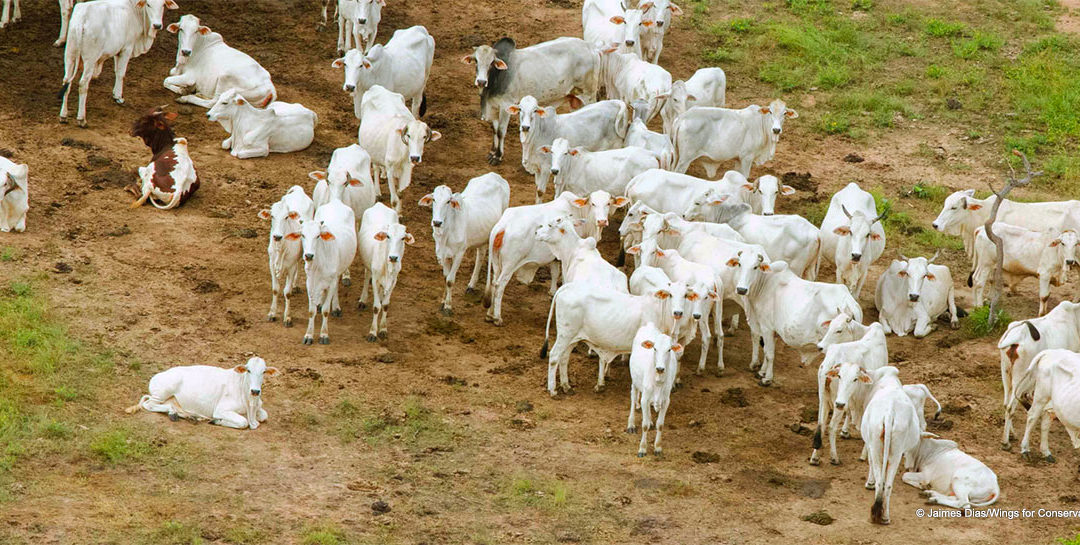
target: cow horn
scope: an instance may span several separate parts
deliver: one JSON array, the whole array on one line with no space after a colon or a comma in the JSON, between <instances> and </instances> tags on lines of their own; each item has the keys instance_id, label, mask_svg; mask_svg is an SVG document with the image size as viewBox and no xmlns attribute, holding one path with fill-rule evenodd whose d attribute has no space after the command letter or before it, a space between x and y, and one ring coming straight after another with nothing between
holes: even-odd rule
<instances>
[{"instance_id":1,"label":"cow horn","mask_svg":"<svg viewBox=\"0 0 1080 545\"><path fill-rule=\"evenodd\" d=\"M928 264L933 264L935 261L939 256L941 252L940 248L939 250L937 250L933 256L929 259Z\"/></svg>"},{"instance_id":2,"label":"cow horn","mask_svg":"<svg viewBox=\"0 0 1080 545\"><path fill-rule=\"evenodd\" d=\"M1042 338L1038 330L1034 325L1029 322L1031 321L1024 321L1029 330L1029 332L1033 340L1038 341Z\"/></svg>"},{"instance_id":3,"label":"cow horn","mask_svg":"<svg viewBox=\"0 0 1080 545\"><path fill-rule=\"evenodd\" d=\"M841 205L841 208L843 212L847 217L848 219L852 219L852 217L851 213L847 210L845 205Z\"/></svg>"},{"instance_id":4,"label":"cow horn","mask_svg":"<svg viewBox=\"0 0 1080 545\"><path fill-rule=\"evenodd\" d=\"M907 257L903 254L901 253L897 255L899 255L903 261L910 261L910 258Z\"/></svg>"},{"instance_id":5,"label":"cow horn","mask_svg":"<svg viewBox=\"0 0 1080 545\"><path fill-rule=\"evenodd\" d=\"M886 205L883 210L881 214L874 218L871 222L871 224L882 220L887 217L890 207Z\"/></svg>"}]
</instances>

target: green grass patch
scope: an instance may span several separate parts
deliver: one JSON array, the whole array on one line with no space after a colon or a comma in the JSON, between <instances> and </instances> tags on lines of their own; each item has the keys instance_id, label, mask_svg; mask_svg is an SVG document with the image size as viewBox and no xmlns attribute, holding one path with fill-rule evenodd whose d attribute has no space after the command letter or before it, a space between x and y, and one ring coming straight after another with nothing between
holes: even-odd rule
<instances>
[{"instance_id":1,"label":"green grass patch","mask_svg":"<svg viewBox=\"0 0 1080 545\"><path fill-rule=\"evenodd\" d=\"M1056 542L1060 545L1080 545L1080 534L1078 534L1072 538L1058 538Z\"/></svg>"},{"instance_id":2,"label":"green grass patch","mask_svg":"<svg viewBox=\"0 0 1080 545\"><path fill-rule=\"evenodd\" d=\"M323 523L318 525L306 527L302 532L300 538L301 545L347 545L351 542L346 532L336 525L329 523Z\"/></svg>"},{"instance_id":3,"label":"green grass patch","mask_svg":"<svg viewBox=\"0 0 1080 545\"><path fill-rule=\"evenodd\" d=\"M931 18L925 21L924 29L926 34L935 37L956 37L965 36L970 34L970 29L966 24L959 22L950 22L935 18Z\"/></svg>"},{"instance_id":4,"label":"green grass patch","mask_svg":"<svg viewBox=\"0 0 1080 545\"><path fill-rule=\"evenodd\" d=\"M554 511L566 508L571 498L571 494L567 484L560 480L540 478L518 475L506 481L499 496L499 500L506 505L512 507L531 507L549 511Z\"/></svg>"},{"instance_id":5,"label":"green grass patch","mask_svg":"<svg viewBox=\"0 0 1080 545\"><path fill-rule=\"evenodd\" d=\"M989 304L972 309L964 324L965 331L972 337L984 337L997 334L1003 331L1012 320L1011 316L1002 308L997 309L997 319L993 327L990 326L989 321L990 313Z\"/></svg>"},{"instance_id":6,"label":"green grass patch","mask_svg":"<svg viewBox=\"0 0 1080 545\"><path fill-rule=\"evenodd\" d=\"M90 452L110 464L120 464L138 461L142 459L152 451L152 447L146 439L125 428L118 428L102 432L92 440L89 445Z\"/></svg>"},{"instance_id":7,"label":"green grass patch","mask_svg":"<svg viewBox=\"0 0 1080 545\"><path fill-rule=\"evenodd\" d=\"M196 527L176 521L171 520L166 522L152 534L151 539L147 541L158 545L202 545L206 543L201 536L201 531Z\"/></svg>"},{"instance_id":8,"label":"green grass patch","mask_svg":"<svg viewBox=\"0 0 1080 545\"><path fill-rule=\"evenodd\" d=\"M377 411L365 406L359 401L351 399L342 399L334 409L334 419L337 423L336 433L345 444L361 438L370 445L375 446L392 441L398 441L414 449L423 449L431 447L450 447L458 441L459 433L449 424L443 421L441 417L423 404L422 399L415 397L408 397L398 408L387 408Z\"/></svg>"},{"instance_id":9,"label":"green grass patch","mask_svg":"<svg viewBox=\"0 0 1080 545\"><path fill-rule=\"evenodd\" d=\"M4 246L0 251L0 262L12 262L18 260L21 256L21 251L14 247L8 246Z\"/></svg>"},{"instance_id":10,"label":"green grass patch","mask_svg":"<svg viewBox=\"0 0 1080 545\"><path fill-rule=\"evenodd\" d=\"M938 185L921 182L915 184L910 191L911 196L918 199L940 203L950 194L949 189Z\"/></svg>"}]
</instances>

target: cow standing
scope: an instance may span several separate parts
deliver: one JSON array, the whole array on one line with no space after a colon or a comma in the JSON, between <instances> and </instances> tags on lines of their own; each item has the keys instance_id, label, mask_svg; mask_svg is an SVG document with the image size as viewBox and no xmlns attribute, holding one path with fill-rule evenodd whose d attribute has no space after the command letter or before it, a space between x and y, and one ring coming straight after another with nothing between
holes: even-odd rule
<instances>
[{"instance_id":1,"label":"cow standing","mask_svg":"<svg viewBox=\"0 0 1080 545\"><path fill-rule=\"evenodd\" d=\"M855 297L859 297L868 275L869 268L883 253L886 245L885 232L881 222L886 213L877 214L874 197L852 182L832 196L826 215L821 224L821 250L818 261L828 260L835 264L836 283L846 285Z\"/></svg>"},{"instance_id":2,"label":"cow standing","mask_svg":"<svg viewBox=\"0 0 1080 545\"><path fill-rule=\"evenodd\" d=\"M1052 418L1056 417L1066 429L1074 449L1080 448L1080 354L1065 349L1053 349L1042 352L1033 359L1027 371L1027 380L1033 382L1033 386L1034 396L1028 415L1021 446L1021 455L1026 459L1030 458L1029 446L1031 433L1037 421L1041 421L1041 432L1040 451L1046 461L1051 462L1055 461L1049 449L1048 439L1049 429ZM1017 388L1021 391L1027 388Z\"/></svg>"},{"instance_id":3,"label":"cow standing","mask_svg":"<svg viewBox=\"0 0 1080 545\"><path fill-rule=\"evenodd\" d=\"M363 96L361 108L362 115L358 135L359 144L369 153L372 163L374 181L385 176L393 209L399 214L401 209L400 195L411 183L413 168L422 161L425 143L437 141L442 135L437 131L432 131L426 123L419 121L405 105L404 97L375 84Z\"/></svg>"},{"instance_id":4,"label":"cow standing","mask_svg":"<svg viewBox=\"0 0 1080 545\"><path fill-rule=\"evenodd\" d=\"M352 263L357 250L357 234L355 228L355 219L351 209L339 200L334 199L316 209L313 220L302 224L302 242L308 301L309 321L303 340L304 345L314 344L314 326L317 313L322 315L319 344L329 344L328 319L330 313L340 317L341 311L338 301L338 290L339 280Z\"/></svg>"},{"instance_id":5,"label":"cow standing","mask_svg":"<svg viewBox=\"0 0 1080 545\"><path fill-rule=\"evenodd\" d=\"M381 202L364 211L358 236L360 254L365 267L365 276L364 287L358 303L359 308L365 308L369 285L368 278L372 292L372 326L366 339L371 343L388 337L387 326L387 317L391 297L400 273L405 246L414 244L414 238L399 221L398 213Z\"/></svg>"},{"instance_id":6,"label":"cow standing","mask_svg":"<svg viewBox=\"0 0 1080 545\"><path fill-rule=\"evenodd\" d=\"M271 322L277 319L278 295L284 297L284 309L282 315L282 322L285 327L292 327L289 296L298 285L302 249L302 223L312 220L314 209L312 201L300 186L292 186L280 200L272 205L270 209L262 209L257 215L262 219L271 221L269 241L267 249L272 291L272 299L267 318Z\"/></svg>"},{"instance_id":7,"label":"cow standing","mask_svg":"<svg viewBox=\"0 0 1080 545\"><path fill-rule=\"evenodd\" d=\"M703 158L702 164L709 178L713 178L722 162L734 159L739 159L738 171L748 178L752 165L761 165L773 158L785 119L798 117L796 110L787 108L784 102L778 99L766 107L754 105L738 110L710 107L701 107L689 109L674 122L671 134L677 157L675 172L685 173L694 161Z\"/></svg>"},{"instance_id":8,"label":"cow standing","mask_svg":"<svg viewBox=\"0 0 1080 545\"><path fill-rule=\"evenodd\" d=\"M861 421L860 432L867 446L869 469L866 487L875 489L875 500L871 509L871 522L878 524L890 524L890 502L894 479L901 463L901 457L906 457L910 466L911 452L918 447L921 435L918 412L914 404L904 391L896 367L886 366L874 372L874 389Z\"/></svg>"},{"instance_id":9,"label":"cow standing","mask_svg":"<svg viewBox=\"0 0 1080 545\"><path fill-rule=\"evenodd\" d=\"M375 85L380 85L390 91L398 93L410 101L410 111L417 119L426 113L426 101L425 90L433 61L435 43L425 27L417 25L406 29L396 30L386 45L376 45L366 52L353 48L342 57L332 62L334 68L344 68L345 76L343 89L353 95L354 114L358 119L362 118L362 99L367 90Z\"/></svg>"},{"instance_id":10,"label":"cow standing","mask_svg":"<svg viewBox=\"0 0 1080 545\"><path fill-rule=\"evenodd\" d=\"M140 137L151 150L153 157L149 165L138 168L140 183L138 187L129 189L140 197L132 203L131 208L139 207L148 201L156 208L165 210L178 207L188 200L201 187L198 175L188 151L187 139L175 137L171 125L177 116L175 112L165 113L158 107L135 121L130 132L131 136Z\"/></svg>"},{"instance_id":11,"label":"cow standing","mask_svg":"<svg viewBox=\"0 0 1080 545\"><path fill-rule=\"evenodd\" d=\"M130 60L147 52L152 46L157 33L163 26L162 21L165 9L178 9L178 5L172 0L98 0L77 4L72 11L69 33L64 54L64 73L63 84L59 94L62 100L62 104L59 116L61 123L66 123L68 116L68 97L72 83L80 69L78 109L76 118L80 127L86 127L86 103L88 88L91 80L100 74L105 61L112 57L114 61L115 80L112 97L119 104L123 104L123 80Z\"/></svg>"},{"instance_id":12,"label":"cow standing","mask_svg":"<svg viewBox=\"0 0 1080 545\"><path fill-rule=\"evenodd\" d=\"M635 433L635 410L639 405L642 413L642 434L637 455L643 458L646 454L647 431L655 428L653 452L656 456L662 455L661 439L662 429L670 402L670 395L678 376L679 358L683 351L683 347L675 342L672 337L660 331L654 323L649 322L638 329L633 340L633 348L630 356L629 367L632 381L630 388L630 410L628 418L627 433ZM657 421L653 424L650 409L657 410Z\"/></svg>"},{"instance_id":13,"label":"cow standing","mask_svg":"<svg viewBox=\"0 0 1080 545\"><path fill-rule=\"evenodd\" d=\"M0 29L4 28L7 24L18 22L21 18L20 0L3 0L3 6L2 13L0 13ZM12 11L12 3L14 8Z\"/></svg>"},{"instance_id":14,"label":"cow standing","mask_svg":"<svg viewBox=\"0 0 1080 545\"><path fill-rule=\"evenodd\" d=\"M1025 228L1033 231L1044 232L1050 230L1080 229L1080 201L1075 200L1065 201L1026 203L1005 199L1001 204L995 221ZM953 193L945 199L942 210L932 224L934 229L944 233L961 236L968 257L972 257L974 252L975 230L988 221L996 196L980 199L974 197L975 190L966 190Z\"/></svg>"},{"instance_id":15,"label":"cow standing","mask_svg":"<svg viewBox=\"0 0 1080 545\"><path fill-rule=\"evenodd\" d=\"M677 117L692 107L715 107L722 108L726 106L726 75L720 67L699 68L693 76L685 81L677 80L673 82L671 95L661 108L661 115L663 122L663 130L665 134L671 135L674 122Z\"/></svg>"}]
</instances>

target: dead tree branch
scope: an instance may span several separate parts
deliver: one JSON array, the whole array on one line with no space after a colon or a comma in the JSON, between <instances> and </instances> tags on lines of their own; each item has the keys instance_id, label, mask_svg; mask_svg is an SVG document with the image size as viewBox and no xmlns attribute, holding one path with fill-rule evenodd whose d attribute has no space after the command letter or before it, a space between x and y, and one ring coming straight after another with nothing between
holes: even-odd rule
<instances>
[{"instance_id":1,"label":"dead tree branch","mask_svg":"<svg viewBox=\"0 0 1080 545\"><path fill-rule=\"evenodd\" d=\"M1026 174L1021 178L1017 178L1016 172L1011 163L1009 163L1010 173L1007 181L1000 191L994 190L993 185L988 182L991 192L997 197L992 206L990 215L984 226L987 237L996 245L996 259L993 278L993 294L989 308L988 325L991 330L995 327L997 316L997 308L1001 295L1004 291L1003 278L1003 241L993 230L993 225L997 218L1001 203L1014 188L1026 186L1031 183L1032 179L1043 174L1043 171L1032 171L1031 165L1025 153L1013 148L1012 153L1021 158Z\"/></svg>"}]
</instances>

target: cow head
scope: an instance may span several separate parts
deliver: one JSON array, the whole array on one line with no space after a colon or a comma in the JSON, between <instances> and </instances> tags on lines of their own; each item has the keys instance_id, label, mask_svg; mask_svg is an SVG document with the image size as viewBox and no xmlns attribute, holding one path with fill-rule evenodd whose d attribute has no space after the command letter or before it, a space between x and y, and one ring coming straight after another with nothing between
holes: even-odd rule
<instances>
[{"instance_id":1,"label":"cow head","mask_svg":"<svg viewBox=\"0 0 1080 545\"><path fill-rule=\"evenodd\" d=\"M776 99L770 103L769 107L759 107L759 112L763 116L762 121L767 136L772 142L776 142L782 132L784 121L788 118L797 118L799 114L795 110L787 108L784 102L780 99Z\"/></svg>"},{"instance_id":2,"label":"cow head","mask_svg":"<svg viewBox=\"0 0 1080 545\"><path fill-rule=\"evenodd\" d=\"M748 295L756 284L760 281L763 275L780 273L788 269L785 261L770 263L768 258L760 248L752 250L741 250L733 257L726 262L727 267L737 269L735 276L736 280L735 287L737 295Z\"/></svg>"},{"instance_id":3,"label":"cow head","mask_svg":"<svg viewBox=\"0 0 1080 545\"><path fill-rule=\"evenodd\" d=\"M572 232L574 233L573 238L578 239L577 228L584 224L584 220L579 219L575 219L568 215L563 214L551 218L537 227L534 232L534 236L538 241L551 244L556 244L561 240Z\"/></svg>"},{"instance_id":4,"label":"cow head","mask_svg":"<svg viewBox=\"0 0 1080 545\"><path fill-rule=\"evenodd\" d=\"M770 175L765 175L758 178L755 183L751 187L752 192L756 194L761 203L761 214L769 217L775 213L775 204L778 195L793 195L796 191L793 187L781 184L777 177Z\"/></svg>"},{"instance_id":5,"label":"cow head","mask_svg":"<svg viewBox=\"0 0 1080 545\"><path fill-rule=\"evenodd\" d=\"M689 93L684 80L676 80L672 85L670 94L666 104L670 105L670 108L675 116L681 115L697 101L697 97Z\"/></svg>"},{"instance_id":6,"label":"cow head","mask_svg":"<svg viewBox=\"0 0 1080 545\"><path fill-rule=\"evenodd\" d=\"M462 62L467 64L474 63L476 67L475 87L483 89L487 86L489 79L489 70L507 70L508 66L504 60L497 57L496 51L492 46L482 45L475 48L473 53L462 58Z\"/></svg>"},{"instance_id":7,"label":"cow head","mask_svg":"<svg viewBox=\"0 0 1080 545\"><path fill-rule=\"evenodd\" d=\"M640 266L645 266L660 267L660 261L666 254L667 250L661 250L655 237L644 237L640 243L626 249L626 254L635 255L640 258Z\"/></svg>"},{"instance_id":8,"label":"cow head","mask_svg":"<svg viewBox=\"0 0 1080 545\"><path fill-rule=\"evenodd\" d=\"M336 239L335 235L329 230L324 221L323 222L316 218L312 220L302 222L301 229L301 237L302 241L303 257L306 262L311 262L320 256L319 251L323 246L322 242L329 242Z\"/></svg>"},{"instance_id":9,"label":"cow head","mask_svg":"<svg viewBox=\"0 0 1080 545\"><path fill-rule=\"evenodd\" d=\"M940 253L940 249L930 260L923 257L911 258L909 259L902 255L900 256L904 261L902 268L896 274L907 282L908 290L908 299L910 303L915 303L919 301L924 285L926 281L935 281L936 277L930 270L930 266Z\"/></svg>"},{"instance_id":10,"label":"cow head","mask_svg":"<svg viewBox=\"0 0 1080 545\"><path fill-rule=\"evenodd\" d=\"M434 230L442 229L453 212L461 209L462 205L461 193L454 193L447 185L440 185L431 193L420 199L418 205L432 208L432 218L431 224Z\"/></svg>"},{"instance_id":11,"label":"cow head","mask_svg":"<svg viewBox=\"0 0 1080 545\"><path fill-rule=\"evenodd\" d=\"M974 213L984 208L980 202L971 202L976 192L972 189L955 192L945 199L942 210L932 223L932 227L938 231L949 234L960 234L963 225L969 223L981 223L976 219L972 220ZM978 213L978 217L982 217L982 213Z\"/></svg>"},{"instance_id":12,"label":"cow head","mask_svg":"<svg viewBox=\"0 0 1080 545\"><path fill-rule=\"evenodd\" d=\"M179 23L173 23L167 26L167 31L178 35L178 40L176 62L177 67L183 67L193 52L197 36L208 35L211 31L209 27L201 25L199 18L190 14L186 14L180 18Z\"/></svg>"},{"instance_id":13,"label":"cow head","mask_svg":"<svg viewBox=\"0 0 1080 545\"><path fill-rule=\"evenodd\" d=\"M850 256L846 256L853 262L860 262L864 253L870 251L868 246L872 241L881 241L882 235L873 231L873 224L885 217L885 213L870 219L860 210L856 210L854 214L850 213L842 204L841 209L848 220L846 225L841 225L833 229L833 233L841 237L849 237Z\"/></svg>"},{"instance_id":14,"label":"cow head","mask_svg":"<svg viewBox=\"0 0 1080 545\"><path fill-rule=\"evenodd\" d=\"M172 0L134 0L135 7L141 11L145 21L153 30L152 34L156 33L157 30L161 30L163 26L163 16L166 9L174 10L180 7Z\"/></svg>"},{"instance_id":15,"label":"cow head","mask_svg":"<svg viewBox=\"0 0 1080 545\"><path fill-rule=\"evenodd\" d=\"M402 143L406 146L410 162L414 165L421 164L424 149L425 142L432 142L441 138L441 133L431 130L426 123L418 120L411 120L404 126L397 129Z\"/></svg>"},{"instance_id":16,"label":"cow head","mask_svg":"<svg viewBox=\"0 0 1080 545\"><path fill-rule=\"evenodd\" d=\"M381 9L386 5L384 0L357 0L357 6L355 12L356 25L367 26L369 22L376 23L381 20ZM360 44L361 47L365 44Z\"/></svg>"},{"instance_id":17,"label":"cow head","mask_svg":"<svg viewBox=\"0 0 1080 545\"><path fill-rule=\"evenodd\" d=\"M174 137L172 124L179 115L175 112L164 112L164 105L152 109L134 121L129 134L134 137L139 137L156 153L160 148L172 144Z\"/></svg>"},{"instance_id":18,"label":"cow head","mask_svg":"<svg viewBox=\"0 0 1080 545\"><path fill-rule=\"evenodd\" d=\"M519 116L519 129L521 141L525 142L525 134L529 132L534 124L539 122L537 118L555 117L555 108L541 108L533 95L527 95L522 97L518 104L508 106L507 111L512 114Z\"/></svg>"},{"instance_id":19,"label":"cow head","mask_svg":"<svg viewBox=\"0 0 1080 545\"><path fill-rule=\"evenodd\" d=\"M1076 231L1070 229L1064 231L1049 242L1049 247L1056 250L1064 268L1067 269L1077 264L1077 246L1080 241Z\"/></svg>"},{"instance_id":20,"label":"cow head","mask_svg":"<svg viewBox=\"0 0 1080 545\"><path fill-rule=\"evenodd\" d=\"M624 51L629 52L636 51L639 47L641 36L642 28L653 25L654 21L644 21L644 13L642 9L627 9L621 14L610 17L609 22L617 26L619 30L619 37L618 46Z\"/></svg>"},{"instance_id":21,"label":"cow head","mask_svg":"<svg viewBox=\"0 0 1080 545\"><path fill-rule=\"evenodd\" d=\"M672 15L681 15L683 12L681 8L668 0L651 0L639 5L639 9L643 11L647 20L652 21L657 29L663 31L665 25L669 22Z\"/></svg>"},{"instance_id":22,"label":"cow head","mask_svg":"<svg viewBox=\"0 0 1080 545\"><path fill-rule=\"evenodd\" d=\"M313 171L309 173L309 177L317 183L325 181L328 192L331 198L336 198L344 203L346 198L345 191L347 187L362 187L366 181L353 177L349 171L339 168L335 168L329 172L323 171Z\"/></svg>"},{"instance_id":23,"label":"cow head","mask_svg":"<svg viewBox=\"0 0 1080 545\"><path fill-rule=\"evenodd\" d=\"M285 197L272 205L270 209L259 210L258 217L264 220L270 220L271 224L270 235L272 243L280 243L286 241L295 243L300 241L302 237L302 227L305 211L293 209Z\"/></svg>"},{"instance_id":24,"label":"cow head","mask_svg":"<svg viewBox=\"0 0 1080 545\"><path fill-rule=\"evenodd\" d=\"M662 382L664 377L677 370L677 362L683 351L682 345L675 343L670 336L662 333L653 325L649 324L642 329L647 328L648 333L644 335L638 335L636 339L640 348L652 353L652 367L657 376L657 382Z\"/></svg>"},{"instance_id":25,"label":"cow head","mask_svg":"<svg viewBox=\"0 0 1080 545\"><path fill-rule=\"evenodd\" d=\"M361 77L363 70L372 68L371 61L358 49L351 49L342 57L332 62L333 68L344 68L344 79L343 90L350 93L355 91L360 85ZM381 51L381 46L377 46Z\"/></svg>"},{"instance_id":26,"label":"cow head","mask_svg":"<svg viewBox=\"0 0 1080 545\"><path fill-rule=\"evenodd\" d=\"M5 197L8 193L20 190L26 191L28 183L28 166L25 164L16 164L5 171L0 169L0 201L3 201Z\"/></svg>"},{"instance_id":27,"label":"cow head","mask_svg":"<svg viewBox=\"0 0 1080 545\"><path fill-rule=\"evenodd\" d=\"M405 245L412 245L415 241L413 236L407 232L406 227L399 223L387 224L382 230L376 232L373 236L374 240L386 243L387 261L392 265L400 265L405 249Z\"/></svg>"},{"instance_id":28,"label":"cow head","mask_svg":"<svg viewBox=\"0 0 1080 545\"><path fill-rule=\"evenodd\" d=\"M611 210L619 208L627 204L629 200L623 196L614 197L606 191L601 190L591 192L588 197L590 208L590 221L596 228L598 233L609 225L609 217Z\"/></svg>"},{"instance_id":29,"label":"cow head","mask_svg":"<svg viewBox=\"0 0 1080 545\"><path fill-rule=\"evenodd\" d=\"M829 346L840 343L849 342L858 339L858 331L856 326L861 325L850 312L838 309L835 317L821 324L827 329L821 340L816 345L820 352L825 352Z\"/></svg>"},{"instance_id":30,"label":"cow head","mask_svg":"<svg viewBox=\"0 0 1080 545\"><path fill-rule=\"evenodd\" d=\"M650 214L654 214L657 212L641 201L638 201L633 204L624 215L624 219L620 225L619 232L620 237L626 237L632 232L641 232L645 218Z\"/></svg>"},{"instance_id":31,"label":"cow head","mask_svg":"<svg viewBox=\"0 0 1080 545\"><path fill-rule=\"evenodd\" d=\"M715 221L718 214L718 208L721 206L729 199L730 195L722 192L719 188L710 187L694 198L689 206L682 214L683 219L690 221Z\"/></svg>"},{"instance_id":32,"label":"cow head","mask_svg":"<svg viewBox=\"0 0 1080 545\"><path fill-rule=\"evenodd\" d=\"M259 357L251 357L245 364L235 366L233 369L236 373L244 375L248 384L248 394L253 397L260 397L265 376L277 374L278 370L274 367L268 367L263 359Z\"/></svg>"},{"instance_id":33,"label":"cow head","mask_svg":"<svg viewBox=\"0 0 1080 545\"><path fill-rule=\"evenodd\" d=\"M208 119L212 122L217 122L223 120L229 120L235 117L237 109L247 106L251 107L244 97L234 88L230 88L221 94L215 104L208 110L207 115Z\"/></svg>"},{"instance_id":34,"label":"cow head","mask_svg":"<svg viewBox=\"0 0 1080 545\"><path fill-rule=\"evenodd\" d=\"M832 380L836 392L835 407L839 410L844 409L850 401L853 394L859 385L869 385L873 383L873 377L857 363L845 362L834 365L825 375Z\"/></svg>"}]
</instances>

